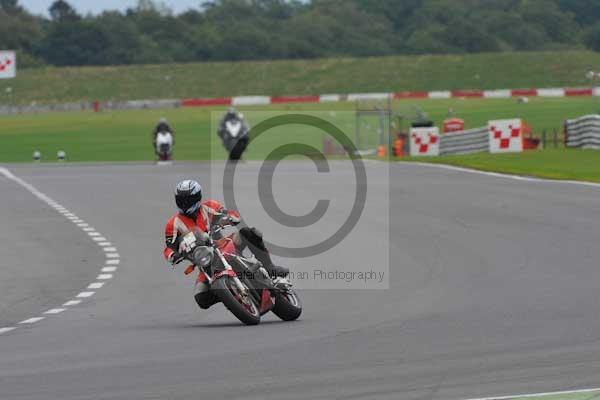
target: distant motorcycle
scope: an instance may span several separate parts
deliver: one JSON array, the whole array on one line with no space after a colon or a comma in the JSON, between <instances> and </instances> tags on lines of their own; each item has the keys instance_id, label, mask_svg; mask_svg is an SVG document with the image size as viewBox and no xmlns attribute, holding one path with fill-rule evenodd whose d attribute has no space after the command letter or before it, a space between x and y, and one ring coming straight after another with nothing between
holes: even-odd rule
<instances>
[{"instance_id":1,"label":"distant motorcycle","mask_svg":"<svg viewBox=\"0 0 600 400\"><path fill-rule=\"evenodd\" d=\"M173 144L173 136L171 132L166 131L162 131L157 133L155 143L155 152L158 157L160 161L170 161L172 156Z\"/></svg>"},{"instance_id":2,"label":"distant motorcycle","mask_svg":"<svg viewBox=\"0 0 600 400\"><path fill-rule=\"evenodd\" d=\"M249 141L248 135L249 131L248 126L242 118L237 117L225 121L219 132L221 138L224 146L229 154L229 160L235 161L240 160L248 145Z\"/></svg>"},{"instance_id":3,"label":"distant motorcycle","mask_svg":"<svg viewBox=\"0 0 600 400\"><path fill-rule=\"evenodd\" d=\"M207 280L212 290L225 307L243 323L247 325L256 325L260 323L261 316L271 311L284 321L294 321L301 315L302 309L300 300L287 279L280 279L273 281L261 263L255 259L250 259L243 257L238 253L231 237L222 235L222 231L226 226L231 226L231 222L226 216L222 216L220 222L212 226L208 234L197 229L183 236L180 245L179 250L183 257L192 263L185 272L188 276L198 267L203 279Z\"/></svg>"}]
</instances>

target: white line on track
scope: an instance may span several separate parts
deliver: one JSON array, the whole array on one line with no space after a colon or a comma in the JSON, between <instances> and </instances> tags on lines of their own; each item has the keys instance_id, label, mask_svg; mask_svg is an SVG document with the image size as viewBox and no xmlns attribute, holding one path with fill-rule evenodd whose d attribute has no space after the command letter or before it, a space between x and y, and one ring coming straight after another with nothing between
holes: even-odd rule
<instances>
[{"instance_id":1,"label":"white line on track","mask_svg":"<svg viewBox=\"0 0 600 400\"><path fill-rule=\"evenodd\" d=\"M590 389L584 389L565 391L553 392L526 394L508 396L496 397L491 397L472 399L468 400L507 400L523 398L534 398L548 396L570 395L573 394L581 394L593 392L600 391L600 388L592 388Z\"/></svg>"},{"instance_id":2,"label":"white line on track","mask_svg":"<svg viewBox=\"0 0 600 400\"><path fill-rule=\"evenodd\" d=\"M442 164L438 164L422 162L400 162L401 165L415 165L461 172L482 175L528 182L550 183L555 184L564 184L584 186L589 187L600 188L600 183L582 181L564 180L557 180L515 175L493 172L484 171L473 169Z\"/></svg>"},{"instance_id":3,"label":"white line on track","mask_svg":"<svg viewBox=\"0 0 600 400\"><path fill-rule=\"evenodd\" d=\"M46 318L44 317L33 317L35 318L30 318L20 322L19 324L32 324L40 321Z\"/></svg>"},{"instance_id":4,"label":"white line on track","mask_svg":"<svg viewBox=\"0 0 600 400\"><path fill-rule=\"evenodd\" d=\"M51 309L45 312L44 313L44 314L48 314L52 315L61 313L62 312L66 311L66 308L53 308L55 309Z\"/></svg>"},{"instance_id":5,"label":"white line on track","mask_svg":"<svg viewBox=\"0 0 600 400\"><path fill-rule=\"evenodd\" d=\"M47 196L32 185L14 175L8 169L0 167L0 175L4 175L8 179L18 184L27 190L36 197L44 202L71 221L91 238L100 248L104 250L105 256L111 259L105 260L106 265L116 265L120 264L120 256L116 247L87 223L69 210ZM43 313L44 316L30 318L20 322L18 325L33 324L43 320L48 316L59 314L65 311L70 307L81 304L84 299L92 297L96 292L88 290L102 288L106 282L93 282L87 287L88 291L81 292L73 299L66 302L59 308L50 309ZM101 274L96 279L106 281L113 278L113 274ZM0 328L0 335L17 329L17 326ZM108 266L101 269L102 272L113 272L117 270L117 266Z\"/></svg>"},{"instance_id":6,"label":"white line on track","mask_svg":"<svg viewBox=\"0 0 600 400\"><path fill-rule=\"evenodd\" d=\"M100 282L93 282L95 283L91 283L88 287L88 289L99 289L103 287L104 285L104 283Z\"/></svg>"}]
</instances>

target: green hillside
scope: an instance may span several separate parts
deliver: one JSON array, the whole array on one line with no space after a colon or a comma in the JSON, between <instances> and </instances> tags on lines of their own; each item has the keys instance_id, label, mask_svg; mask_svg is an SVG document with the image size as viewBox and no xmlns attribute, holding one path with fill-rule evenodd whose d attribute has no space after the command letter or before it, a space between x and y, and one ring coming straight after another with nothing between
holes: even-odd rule
<instances>
[{"instance_id":1,"label":"green hillside","mask_svg":"<svg viewBox=\"0 0 600 400\"><path fill-rule=\"evenodd\" d=\"M286 61L220 62L112 67L37 68L20 70L17 79L0 81L0 104L59 103L87 100L120 100L160 98L212 97L242 95L275 95L341 93L387 91L419 91L457 89L491 89L537 87L585 86L594 84L584 76L591 70L600 70L600 53L584 51L565 52L534 52L431 56L402 56L348 59L344 58Z\"/></svg>"}]
</instances>

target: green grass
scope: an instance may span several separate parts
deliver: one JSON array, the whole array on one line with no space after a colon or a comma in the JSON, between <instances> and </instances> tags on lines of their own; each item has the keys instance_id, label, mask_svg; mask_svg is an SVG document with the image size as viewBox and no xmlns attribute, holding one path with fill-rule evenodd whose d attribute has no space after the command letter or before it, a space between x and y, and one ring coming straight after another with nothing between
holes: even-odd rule
<instances>
[{"instance_id":1,"label":"green grass","mask_svg":"<svg viewBox=\"0 0 600 400\"><path fill-rule=\"evenodd\" d=\"M16 79L0 81L0 104L59 103L87 100L121 100L161 98L212 97L242 95L280 95L393 91L417 91L463 89L497 89L531 87L553 87L591 85L584 75L590 70L596 70L600 62L600 54L586 51L564 51L560 52L533 52L466 55L404 56L348 59L344 58L308 60L179 64L147 66L58 68L20 69ZM11 96L5 92L8 86L13 89Z\"/></svg>"},{"instance_id":2,"label":"green grass","mask_svg":"<svg viewBox=\"0 0 600 400\"><path fill-rule=\"evenodd\" d=\"M224 159L226 155L215 133L214 123L210 120L220 116L223 108L124 111L100 113L61 113L0 117L0 141L0 162L30 162L33 150L41 150L46 160L54 160L57 150L65 150L70 161L149 161L154 159L150 133L154 123L162 116L168 117L176 131L175 156L177 160L199 160ZM393 104L397 112L405 111L415 104L421 107L439 124L445 117L450 107L466 121L468 127L484 126L489 119L521 117L539 134L543 129L560 131L564 119L600 111L600 101L593 98L547 99L537 98L526 104L519 104L514 99L496 100L446 100L398 101ZM519 154L497 155L483 154L433 158L418 158L414 160L449 164L487 170L560 179L600 181L600 151L557 150L550 149ZM354 103L333 103L328 104L256 107L247 107L243 109L253 125L278 111L304 112L326 118L341 128L350 138L354 138ZM247 154L248 159L264 159L273 148L291 142L301 142L320 149L322 145L322 133L306 126L290 125L268 133L252 144Z\"/></svg>"},{"instance_id":3,"label":"green grass","mask_svg":"<svg viewBox=\"0 0 600 400\"><path fill-rule=\"evenodd\" d=\"M498 172L555 179L575 180L584 181L600 182L600 151L590 150L551 150L530 151L519 154L501 154L493 155L485 153L457 156L449 156L430 158L417 157L408 159L405 161L421 161L465 167L486 171Z\"/></svg>"},{"instance_id":4,"label":"green grass","mask_svg":"<svg viewBox=\"0 0 600 400\"><path fill-rule=\"evenodd\" d=\"M0 148L0 162L30 162L34 150L41 151L45 161L54 161L57 151L66 150L69 161L83 162L92 161L149 161L155 158L151 142L151 130L161 116L167 116L176 133L175 156L176 160L197 160L226 159L226 154L216 134L216 118L221 116L223 109L215 108L192 109L123 111L102 113L83 112L75 113L61 113L0 117L0 139L3 144ZM301 126L290 126L274 130L260 137L248 150L247 158L262 159L275 147L284 143L297 142L305 143L321 149L322 145L322 134L314 129ZM274 114L274 110L284 110L284 107L252 108L247 106L244 110L252 123ZM336 124L344 127L345 131L351 132L350 126L353 121L354 113L343 113L349 104L336 104ZM329 118L329 113L321 113L327 109L323 108L315 112ZM314 108L299 106L294 111L309 110Z\"/></svg>"},{"instance_id":5,"label":"green grass","mask_svg":"<svg viewBox=\"0 0 600 400\"><path fill-rule=\"evenodd\" d=\"M596 399L600 395L600 391L589 391L591 392L575 393L549 394L544 396L539 396L529 397L525 396L517 397L512 398L511 400L573 400L589 400Z\"/></svg>"}]
</instances>

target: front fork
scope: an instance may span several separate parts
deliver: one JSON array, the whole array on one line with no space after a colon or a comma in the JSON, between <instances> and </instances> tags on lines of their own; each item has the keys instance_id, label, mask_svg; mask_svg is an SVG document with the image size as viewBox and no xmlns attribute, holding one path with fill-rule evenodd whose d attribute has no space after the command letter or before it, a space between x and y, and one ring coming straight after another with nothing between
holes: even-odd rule
<instances>
[{"instance_id":1,"label":"front fork","mask_svg":"<svg viewBox=\"0 0 600 400\"><path fill-rule=\"evenodd\" d=\"M209 275L208 277L208 281L211 285L213 281L225 275L229 276L232 280L240 294L245 297L249 295L248 289L240 280L235 271L231 265L226 259L222 252L217 248L215 251L225 269L216 273L212 279Z\"/></svg>"}]
</instances>

